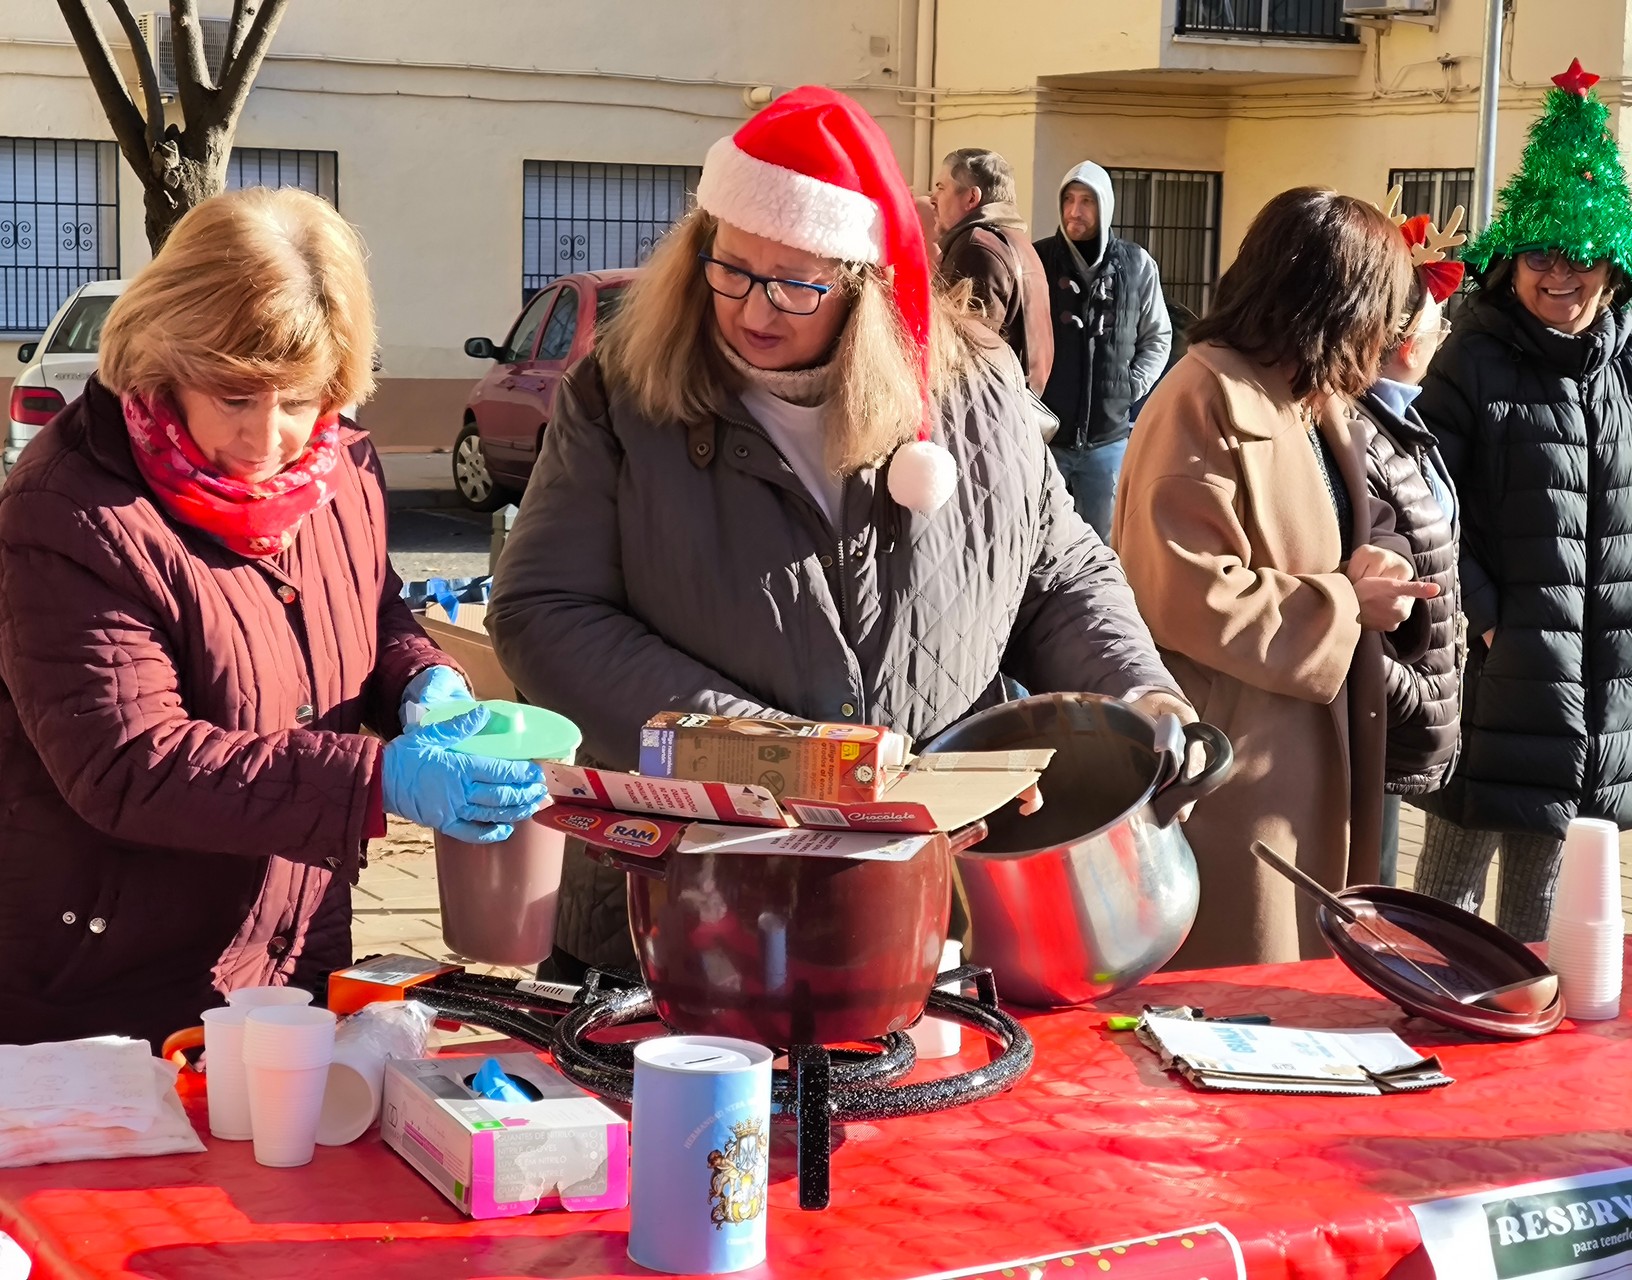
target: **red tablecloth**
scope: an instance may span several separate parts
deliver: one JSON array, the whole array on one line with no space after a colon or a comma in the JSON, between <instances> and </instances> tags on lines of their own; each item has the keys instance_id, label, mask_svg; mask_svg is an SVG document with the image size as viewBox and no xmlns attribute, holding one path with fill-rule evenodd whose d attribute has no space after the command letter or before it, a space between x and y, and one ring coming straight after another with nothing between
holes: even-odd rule
<instances>
[{"instance_id":1,"label":"red tablecloth","mask_svg":"<svg viewBox=\"0 0 1632 1280\"><path fill-rule=\"evenodd\" d=\"M1299 965L1163 975L1099 1008L1029 1017L1038 1063L1016 1090L985 1103L918 1118L843 1126L835 1135L832 1208L817 1214L797 1210L791 1148L780 1144L774 1158L769 1263L744 1277L903 1279L1220 1222L1239 1239L1253 1280L1371 1277L1418 1280L1431 1274L1407 1206L1417 1200L1632 1165L1632 1019L1573 1025L1531 1043L1474 1042L1411 1019L1380 1000L1333 960ZM210 1141L208 1154L0 1170L0 1224L34 1256L39 1280L136 1276L188 1280L313 1276L321 1280L648 1276L625 1259L627 1214L545 1214L491 1222L468 1222L374 1136L344 1149L320 1149L310 1167L284 1171L257 1167L248 1144ZM1129 1034L1104 1031L1107 1013L1137 1011L1143 1002L1199 1004L1214 1015L1263 1011L1282 1024L1312 1027L1390 1026L1412 1045L1439 1054L1455 1085L1418 1094L1376 1098L1204 1094L1165 1074ZM1046 1274L1203 1280L1158 1264L1178 1249L1154 1246L1104 1254Z\"/></svg>"}]
</instances>

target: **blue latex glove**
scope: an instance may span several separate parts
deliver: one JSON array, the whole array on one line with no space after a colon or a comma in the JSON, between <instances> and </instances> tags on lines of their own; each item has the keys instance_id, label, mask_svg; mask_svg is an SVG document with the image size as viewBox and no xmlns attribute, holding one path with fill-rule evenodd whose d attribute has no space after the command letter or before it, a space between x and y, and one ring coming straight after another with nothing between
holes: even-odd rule
<instances>
[{"instance_id":1,"label":"blue latex glove","mask_svg":"<svg viewBox=\"0 0 1632 1280\"><path fill-rule=\"evenodd\" d=\"M409 727L410 717L407 709L412 705L427 708L456 701L473 702L476 701L464 680L453 668L444 666L431 666L421 671L410 680L404 690L398 715L405 727Z\"/></svg>"},{"instance_id":2,"label":"blue latex glove","mask_svg":"<svg viewBox=\"0 0 1632 1280\"><path fill-rule=\"evenodd\" d=\"M474 1091L482 1098L511 1103L528 1103L532 1099L504 1071L497 1059L488 1057L475 1075L473 1082Z\"/></svg>"},{"instance_id":3,"label":"blue latex glove","mask_svg":"<svg viewBox=\"0 0 1632 1280\"><path fill-rule=\"evenodd\" d=\"M543 770L532 761L512 761L460 754L448 748L479 733L490 717L487 708L480 706L439 724L415 727L384 747L382 775L384 804L387 811L461 840L479 843L501 842L512 834L512 824L527 820L545 804L547 795Z\"/></svg>"}]
</instances>

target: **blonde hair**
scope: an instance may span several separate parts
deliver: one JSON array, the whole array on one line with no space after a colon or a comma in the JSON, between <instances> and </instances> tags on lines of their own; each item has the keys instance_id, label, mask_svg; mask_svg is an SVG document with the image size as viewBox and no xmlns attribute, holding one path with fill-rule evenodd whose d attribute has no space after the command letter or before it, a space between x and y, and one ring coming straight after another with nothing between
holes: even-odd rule
<instances>
[{"instance_id":1,"label":"blonde hair","mask_svg":"<svg viewBox=\"0 0 1632 1280\"><path fill-rule=\"evenodd\" d=\"M690 425L708 420L721 409L737 378L718 349L712 295L696 257L711 247L718 221L696 208L671 231L658 246L599 343L599 358L608 377L630 395L641 414L653 421ZM827 424L827 462L837 473L846 474L878 461L914 436L923 412L918 353L895 313L888 276L877 267L841 265L837 287L851 299L851 311L835 352L833 409ZM931 310L930 390L933 401L971 368L974 347L988 345L975 318L936 289Z\"/></svg>"},{"instance_id":2,"label":"blonde hair","mask_svg":"<svg viewBox=\"0 0 1632 1280\"><path fill-rule=\"evenodd\" d=\"M186 388L216 395L256 394L270 387L312 391L328 409L364 401L373 391L374 308L359 235L327 202L299 190L254 188L218 195L198 205L179 222L156 256L112 307L101 337L98 378L114 392L154 397Z\"/></svg>"}]
</instances>

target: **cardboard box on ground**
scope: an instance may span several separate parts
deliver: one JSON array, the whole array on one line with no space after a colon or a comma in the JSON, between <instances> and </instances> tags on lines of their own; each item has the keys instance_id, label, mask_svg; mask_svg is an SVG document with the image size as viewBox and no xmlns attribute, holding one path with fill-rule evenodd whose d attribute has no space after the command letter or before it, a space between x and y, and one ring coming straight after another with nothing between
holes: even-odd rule
<instances>
[{"instance_id":1,"label":"cardboard box on ground","mask_svg":"<svg viewBox=\"0 0 1632 1280\"><path fill-rule=\"evenodd\" d=\"M457 607L455 617L451 619L441 605L431 601L418 617L429 637L465 670L473 693L478 700L516 701L517 691L497 659L491 640L485 629L486 605L461 603Z\"/></svg>"}]
</instances>

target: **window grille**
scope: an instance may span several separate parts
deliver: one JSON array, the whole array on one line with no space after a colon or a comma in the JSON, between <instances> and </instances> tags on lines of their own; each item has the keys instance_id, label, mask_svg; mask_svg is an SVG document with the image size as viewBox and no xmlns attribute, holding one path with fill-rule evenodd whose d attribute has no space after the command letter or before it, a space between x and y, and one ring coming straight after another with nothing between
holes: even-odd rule
<instances>
[{"instance_id":1,"label":"window grille","mask_svg":"<svg viewBox=\"0 0 1632 1280\"><path fill-rule=\"evenodd\" d=\"M113 142L0 137L0 333L34 336L41 334L68 295L90 281L116 279L119 273L118 200L118 151Z\"/></svg>"}]
</instances>

